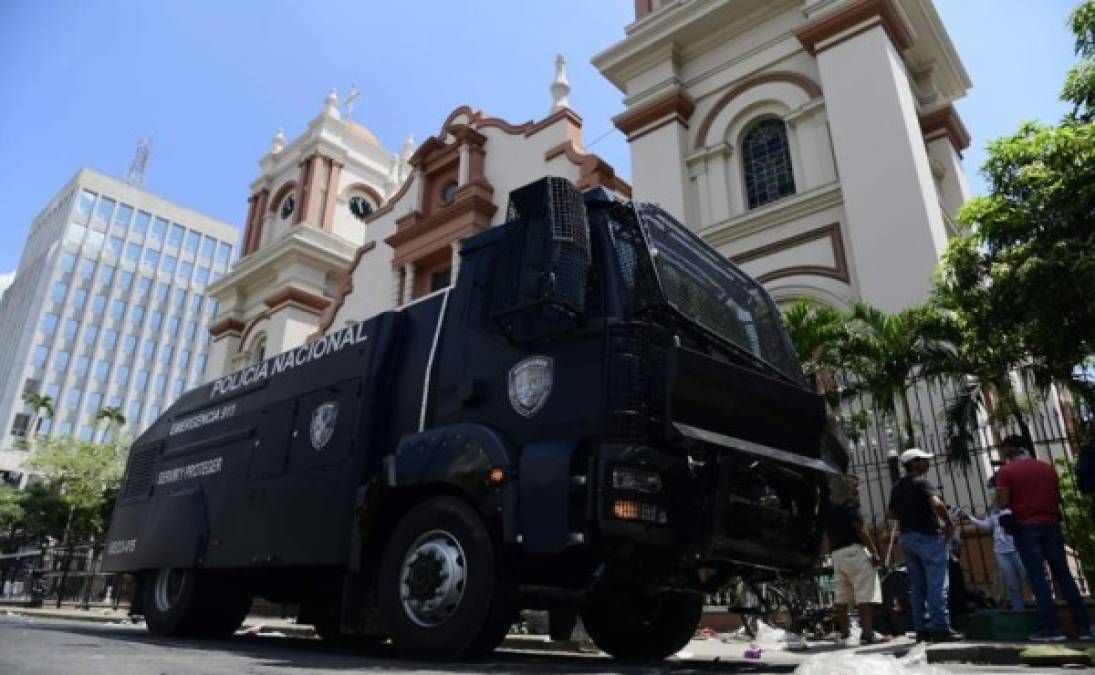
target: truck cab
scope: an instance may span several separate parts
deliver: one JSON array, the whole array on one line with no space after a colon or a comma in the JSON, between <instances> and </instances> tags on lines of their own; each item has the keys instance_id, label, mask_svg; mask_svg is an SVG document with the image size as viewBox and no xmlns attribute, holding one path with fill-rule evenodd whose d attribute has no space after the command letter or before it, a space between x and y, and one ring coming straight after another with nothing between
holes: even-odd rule
<instances>
[{"instance_id":1,"label":"truck cab","mask_svg":"<svg viewBox=\"0 0 1095 675\"><path fill-rule=\"evenodd\" d=\"M253 596L301 604L301 616L329 639L390 640L404 653L435 658L471 658L494 649L521 608L574 608L597 645L617 658L665 658L686 645L700 619L703 597L735 579L804 571L815 563L829 476L840 473L842 447L828 434L824 404L804 380L776 306L762 287L657 206L619 200L603 188L580 192L564 179L546 178L511 193L507 223L465 240L455 285L397 309L361 321L186 393L134 445L108 539L104 570L135 573L141 582L140 606L153 633L225 634L239 625Z\"/></svg>"}]
</instances>

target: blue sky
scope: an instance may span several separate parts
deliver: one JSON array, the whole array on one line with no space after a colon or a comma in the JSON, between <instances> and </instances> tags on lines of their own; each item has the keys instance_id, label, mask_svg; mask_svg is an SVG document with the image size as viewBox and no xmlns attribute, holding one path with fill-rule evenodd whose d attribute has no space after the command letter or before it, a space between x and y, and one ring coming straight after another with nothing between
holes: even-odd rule
<instances>
[{"instance_id":1,"label":"blue sky","mask_svg":"<svg viewBox=\"0 0 1095 675\"><path fill-rule=\"evenodd\" d=\"M588 63L591 56L621 38L633 11L633 0L555 0L549 3L511 0L365 0L234 2L230 1L0 0L0 275L15 269L32 217L82 165L124 177L139 136L153 137L147 187L159 194L237 225L245 216L248 185L257 175L257 162L279 126L292 139L319 110L330 87L344 92L355 82L362 94L354 114L394 150L409 132L419 141L436 132L448 111L465 102L517 123L546 114L555 52L567 55L573 105L584 118L584 139L598 152L626 176L630 173L626 144L609 119L622 110L621 95ZM974 192L983 188L976 174L987 140L1011 132L1022 119L1056 120L1066 108L1056 99L1066 70L1074 59L1065 20L1075 0L935 0L975 87L958 106L975 140L965 159Z\"/></svg>"}]
</instances>

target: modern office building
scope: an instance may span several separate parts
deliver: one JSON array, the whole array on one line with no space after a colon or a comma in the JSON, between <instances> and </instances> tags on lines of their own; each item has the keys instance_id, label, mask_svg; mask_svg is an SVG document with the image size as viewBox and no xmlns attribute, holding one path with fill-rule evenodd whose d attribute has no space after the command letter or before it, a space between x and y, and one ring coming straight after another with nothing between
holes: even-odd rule
<instances>
[{"instance_id":1,"label":"modern office building","mask_svg":"<svg viewBox=\"0 0 1095 675\"><path fill-rule=\"evenodd\" d=\"M210 341L207 325L218 309L216 301L206 296L205 287L229 270L238 234L235 227L103 174L84 168L52 199L34 220L12 285L0 301L0 439L0 471L10 481L17 477L28 454L22 441L32 434L68 434L83 439L101 438L111 432L95 418L104 407L119 408L127 419L123 432L133 437L145 429L182 391L204 381ZM55 412L50 416L23 401L28 392L50 397Z\"/></svg>"}]
</instances>

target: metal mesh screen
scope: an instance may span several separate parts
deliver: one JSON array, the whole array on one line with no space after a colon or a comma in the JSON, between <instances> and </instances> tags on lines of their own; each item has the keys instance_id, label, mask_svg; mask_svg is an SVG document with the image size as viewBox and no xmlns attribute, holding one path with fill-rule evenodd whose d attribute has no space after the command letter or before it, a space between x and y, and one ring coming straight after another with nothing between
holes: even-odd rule
<instances>
[{"instance_id":1,"label":"metal mesh screen","mask_svg":"<svg viewBox=\"0 0 1095 675\"><path fill-rule=\"evenodd\" d=\"M649 244L658 280L665 302L690 319L797 381L801 381L801 373L783 329L778 309L761 286L658 207L642 204L636 208Z\"/></svg>"},{"instance_id":2,"label":"metal mesh screen","mask_svg":"<svg viewBox=\"0 0 1095 675\"><path fill-rule=\"evenodd\" d=\"M564 178L545 178L511 193L507 214L509 222L517 221L516 235L504 244L505 260L500 264L507 269L497 276L501 283L509 284L509 288L496 286L498 297L511 297L510 307L515 307L537 301L547 301L554 305L574 311L581 311L584 307L590 257L588 220L581 194Z\"/></svg>"}]
</instances>

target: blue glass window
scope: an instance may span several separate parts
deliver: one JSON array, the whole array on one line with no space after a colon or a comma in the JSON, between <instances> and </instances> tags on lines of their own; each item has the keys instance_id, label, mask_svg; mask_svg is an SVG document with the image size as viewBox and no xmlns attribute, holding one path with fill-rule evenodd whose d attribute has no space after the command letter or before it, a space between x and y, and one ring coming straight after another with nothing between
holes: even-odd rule
<instances>
[{"instance_id":1,"label":"blue glass window","mask_svg":"<svg viewBox=\"0 0 1095 675\"><path fill-rule=\"evenodd\" d=\"M103 264L100 268L99 278L101 283L108 286L113 280L115 271L115 267L111 265L107 265Z\"/></svg>"},{"instance_id":2,"label":"blue glass window","mask_svg":"<svg viewBox=\"0 0 1095 675\"><path fill-rule=\"evenodd\" d=\"M152 216L148 213L143 211L138 211L137 216L134 221L130 232L136 236L143 237L146 233Z\"/></svg>"},{"instance_id":3,"label":"blue glass window","mask_svg":"<svg viewBox=\"0 0 1095 675\"><path fill-rule=\"evenodd\" d=\"M175 223L171 225L170 233L168 239L168 246L172 248L178 248L182 241L185 229L182 225Z\"/></svg>"},{"instance_id":4,"label":"blue glass window","mask_svg":"<svg viewBox=\"0 0 1095 675\"><path fill-rule=\"evenodd\" d=\"M199 233L189 229L186 234L184 247L185 251L192 254L197 251L199 242L202 236Z\"/></svg>"},{"instance_id":5,"label":"blue glass window","mask_svg":"<svg viewBox=\"0 0 1095 675\"><path fill-rule=\"evenodd\" d=\"M101 360L97 362L94 375L96 380L103 382L107 382L109 371L109 362Z\"/></svg>"},{"instance_id":6,"label":"blue glass window","mask_svg":"<svg viewBox=\"0 0 1095 675\"><path fill-rule=\"evenodd\" d=\"M93 276L95 265L94 261L82 258L81 261L78 274L81 279L91 279Z\"/></svg>"},{"instance_id":7,"label":"blue glass window","mask_svg":"<svg viewBox=\"0 0 1095 675\"><path fill-rule=\"evenodd\" d=\"M184 261L179 263L177 276L184 281L189 281L193 270L193 263Z\"/></svg>"},{"instance_id":8,"label":"blue glass window","mask_svg":"<svg viewBox=\"0 0 1095 675\"><path fill-rule=\"evenodd\" d=\"M85 329L83 337L85 344L89 346L93 345L100 329L96 324L89 324ZM101 296L97 296L97 301Z\"/></svg>"},{"instance_id":9,"label":"blue glass window","mask_svg":"<svg viewBox=\"0 0 1095 675\"><path fill-rule=\"evenodd\" d=\"M96 316L101 316L104 310L106 305L107 299L104 295L96 295L93 301L92 310Z\"/></svg>"},{"instance_id":10,"label":"blue glass window","mask_svg":"<svg viewBox=\"0 0 1095 675\"><path fill-rule=\"evenodd\" d=\"M74 339L79 329L79 322L74 319L69 319L65 321L64 330L64 337L67 339Z\"/></svg>"},{"instance_id":11,"label":"blue glass window","mask_svg":"<svg viewBox=\"0 0 1095 675\"><path fill-rule=\"evenodd\" d=\"M71 272L75 266L76 256L72 253L64 252L61 257L61 269L65 272Z\"/></svg>"},{"instance_id":12,"label":"blue glass window","mask_svg":"<svg viewBox=\"0 0 1095 675\"><path fill-rule=\"evenodd\" d=\"M144 253L143 264L155 269L157 267L159 259L159 252L150 249L146 249Z\"/></svg>"},{"instance_id":13,"label":"blue glass window","mask_svg":"<svg viewBox=\"0 0 1095 675\"><path fill-rule=\"evenodd\" d=\"M172 345L163 345L161 352L161 357L160 362L165 365L169 365L173 356L174 350Z\"/></svg>"},{"instance_id":14,"label":"blue glass window","mask_svg":"<svg viewBox=\"0 0 1095 675\"><path fill-rule=\"evenodd\" d=\"M130 242L126 248L126 259L136 264L140 259L141 247L139 243Z\"/></svg>"},{"instance_id":15,"label":"blue glass window","mask_svg":"<svg viewBox=\"0 0 1095 675\"><path fill-rule=\"evenodd\" d=\"M52 298L55 302L63 302L67 293L68 285L62 281L58 281L53 285Z\"/></svg>"},{"instance_id":16,"label":"blue glass window","mask_svg":"<svg viewBox=\"0 0 1095 675\"><path fill-rule=\"evenodd\" d=\"M139 305L138 305L131 308L131 320L133 324L140 324L143 319L144 315L144 307Z\"/></svg>"},{"instance_id":17,"label":"blue glass window","mask_svg":"<svg viewBox=\"0 0 1095 675\"><path fill-rule=\"evenodd\" d=\"M130 290L134 275L132 271L124 270L119 274L118 288L124 292Z\"/></svg>"},{"instance_id":18,"label":"blue glass window","mask_svg":"<svg viewBox=\"0 0 1095 675\"><path fill-rule=\"evenodd\" d=\"M141 369L136 375L135 380L135 384L136 388L142 390L146 388L149 374L147 370Z\"/></svg>"},{"instance_id":19,"label":"blue glass window","mask_svg":"<svg viewBox=\"0 0 1095 675\"><path fill-rule=\"evenodd\" d=\"M101 219L105 223L109 222L116 203L113 199L104 196L100 199L96 215L97 215L97 219Z\"/></svg>"},{"instance_id":20,"label":"blue glass window","mask_svg":"<svg viewBox=\"0 0 1095 675\"><path fill-rule=\"evenodd\" d=\"M43 367L48 359L49 351L50 351L48 347L39 345L35 349L33 359L34 367Z\"/></svg>"},{"instance_id":21,"label":"blue glass window","mask_svg":"<svg viewBox=\"0 0 1095 675\"><path fill-rule=\"evenodd\" d=\"M77 206L75 218L78 223L86 224L89 216L92 211L97 194L86 190L82 190L80 196Z\"/></svg>"},{"instance_id":22,"label":"blue glass window","mask_svg":"<svg viewBox=\"0 0 1095 675\"><path fill-rule=\"evenodd\" d=\"M168 220L157 217L154 221L151 232L150 238L158 242L162 242L166 232L168 224Z\"/></svg>"},{"instance_id":23,"label":"blue glass window","mask_svg":"<svg viewBox=\"0 0 1095 675\"><path fill-rule=\"evenodd\" d=\"M63 350L57 352L54 358L54 364L53 362L54 371L60 374L66 370L70 360L70 356L69 352Z\"/></svg>"},{"instance_id":24,"label":"blue glass window","mask_svg":"<svg viewBox=\"0 0 1095 675\"><path fill-rule=\"evenodd\" d=\"M127 334L123 342L123 353L127 354L131 354L135 351L138 339L135 334Z\"/></svg>"},{"instance_id":25,"label":"blue glass window","mask_svg":"<svg viewBox=\"0 0 1095 675\"><path fill-rule=\"evenodd\" d=\"M114 224L125 229L127 227L131 219L133 212L133 207L126 204L120 204L117 209L114 220Z\"/></svg>"},{"instance_id":26,"label":"blue glass window","mask_svg":"<svg viewBox=\"0 0 1095 675\"><path fill-rule=\"evenodd\" d=\"M103 346L107 351L112 351L117 343L118 333L113 330L109 330L104 333Z\"/></svg>"},{"instance_id":27,"label":"blue glass window","mask_svg":"<svg viewBox=\"0 0 1095 675\"><path fill-rule=\"evenodd\" d=\"M116 257L120 257L122 255L123 247L123 238L116 236L110 236L108 244L108 249L111 254Z\"/></svg>"},{"instance_id":28,"label":"blue glass window","mask_svg":"<svg viewBox=\"0 0 1095 675\"><path fill-rule=\"evenodd\" d=\"M206 259L210 259L214 254L216 247L216 239L209 236L205 236L202 241L201 254L201 258Z\"/></svg>"},{"instance_id":29,"label":"blue glass window","mask_svg":"<svg viewBox=\"0 0 1095 675\"><path fill-rule=\"evenodd\" d=\"M87 291L81 288L77 288L73 294L72 303L73 308L80 311L84 306L86 299Z\"/></svg>"},{"instance_id":30,"label":"blue glass window","mask_svg":"<svg viewBox=\"0 0 1095 675\"><path fill-rule=\"evenodd\" d=\"M72 388L67 392L66 399L67 408L76 409L79 407L79 402L83 391L79 388Z\"/></svg>"},{"instance_id":31,"label":"blue glass window","mask_svg":"<svg viewBox=\"0 0 1095 675\"><path fill-rule=\"evenodd\" d=\"M121 365L117 367L115 374L115 382L124 386L128 381L130 370L129 366Z\"/></svg>"},{"instance_id":32,"label":"blue glass window","mask_svg":"<svg viewBox=\"0 0 1095 675\"><path fill-rule=\"evenodd\" d=\"M112 304L111 313L112 318L117 319L123 318L127 304L122 299L115 299Z\"/></svg>"},{"instance_id":33,"label":"blue glass window","mask_svg":"<svg viewBox=\"0 0 1095 675\"><path fill-rule=\"evenodd\" d=\"M142 356L147 359L153 359L155 352L155 344L154 340L150 339L146 339L143 344L142 349Z\"/></svg>"},{"instance_id":34,"label":"blue glass window","mask_svg":"<svg viewBox=\"0 0 1095 675\"><path fill-rule=\"evenodd\" d=\"M166 254L163 256L161 270L165 275L171 276L174 274L176 267L176 260L175 256Z\"/></svg>"},{"instance_id":35,"label":"blue glass window","mask_svg":"<svg viewBox=\"0 0 1095 675\"><path fill-rule=\"evenodd\" d=\"M56 330L59 320L58 314L48 313L43 317L43 321L41 331L47 336L53 336Z\"/></svg>"}]
</instances>

